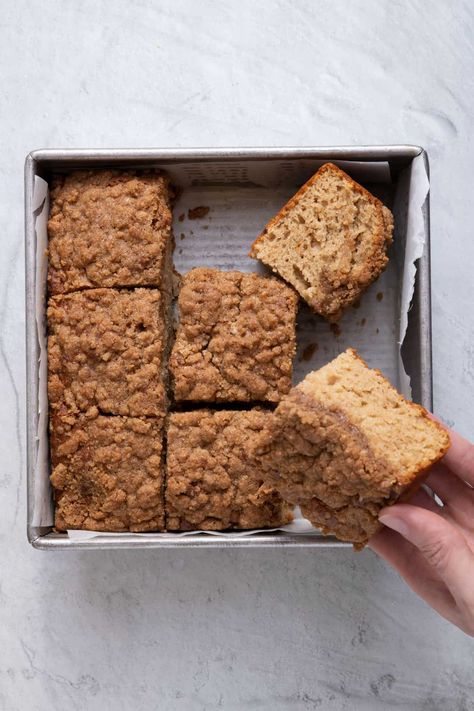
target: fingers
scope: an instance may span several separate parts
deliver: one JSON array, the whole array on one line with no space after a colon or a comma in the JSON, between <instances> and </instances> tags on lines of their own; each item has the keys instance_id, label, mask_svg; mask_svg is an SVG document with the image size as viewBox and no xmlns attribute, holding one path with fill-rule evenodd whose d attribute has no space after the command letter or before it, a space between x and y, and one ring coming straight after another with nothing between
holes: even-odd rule
<instances>
[{"instance_id":1,"label":"fingers","mask_svg":"<svg viewBox=\"0 0 474 711\"><path fill-rule=\"evenodd\" d=\"M451 445L448 451L441 461L445 465L451 469L457 476L474 487L474 445L452 430L449 430L451 441Z\"/></svg>"},{"instance_id":2,"label":"fingers","mask_svg":"<svg viewBox=\"0 0 474 711\"><path fill-rule=\"evenodd\" d=\"M396 531L385 527L369 540L368 546L387 561L391 565L406 579L410 577L410 582L413 583L412 577L420 580L422 578L430 581L434 578L441 582L441 579L435 571L431 568L418 549Z\"/></svg>"},{"instance_id":3,"label":"fingers","mask_svg":"<svg viewBox=\"0 0 474 711\"><path fill-rule=\"evenodd\" d=\"M384 528L369 540L368 546L381 557L399 573L412 590L441 615L456 625L460 626L461 622L456 603L452 595L436 572L429 564L417 548L397 532L388 528Z\"/></svg>"},{"instance_id":4,"label":"fingers","mask_svg":"<svg viewBox=\"0 0 474 711\"><path fill-rule=\"evenodd\" d=\"M440 507L433 498L425 490L421 488L414 495L410 497L409 502L411 505L415 505L426 509L435 512L440 512Z\"/></svg>"},{"instance_id":5,"label":"fingers","mask_svg":"<svg viewBox=\"0 0 474 711\"><path fill-rule=\"evenodd\" d=\"M467 544L474 551L474 497L474 492L463 482L442 465L438 464L433 469L426 481L426 485L442 500L444 506L439 506L432 496L422 488L409 499L408 503L421 507L436 513L461 528L466 537ZM454 496L453 489L457 489L458 493ZM464 496L466 491L469 496ZM437 484L441 479L441 485Z\"/></svg>"},{"instance_id":6,"label":"fingers","mask_svg":"<svg viewBox=\"0 0 474 711\"><path fill-rule=\"evenodd\" d=\"M474 567L474 555L460 531L448 521L432 511L408 504L396 504L382 510L378 517L382 523L400 534L419 551L426 562L431 566L453 597L463 618L463 629L474 635L474 587L472 583Z\"/></svg>"},{"instance_id":7,"label":"fingers","mask_svg":"<svg viewBox=\"0 0 474 711\"><path fill-rule=\"evenodd\" d=\"M443 463L437 463L432 469L426 481L426 483L438 497L442 500L445 505L445 512L468 531L474 530L474 489L456 476Z\"/></svg>"}]
</instances>

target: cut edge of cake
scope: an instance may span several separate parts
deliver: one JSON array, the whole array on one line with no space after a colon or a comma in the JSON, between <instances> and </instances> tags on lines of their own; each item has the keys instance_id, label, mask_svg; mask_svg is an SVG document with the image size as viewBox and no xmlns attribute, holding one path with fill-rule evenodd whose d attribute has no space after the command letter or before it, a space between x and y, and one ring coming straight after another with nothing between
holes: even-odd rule
<instances>
[{"instance_id":1,"label":"cut edge of cake","mask_svg":"<svg viewBox=\"0 0 474 711\"><path fill-rule=\"evenodd\" d=\"M392 238L394 222L392 213L380 200L333 163L325 163L296 193L267 224L263 230L253 243L248 256L260 260L288 283L292 285L306 302L318 313L331 322L337 322L345 309L357 300L373 281L377 279L387 266L388 262L387 250L392 242ZM264 254L263 250L271 240L269 236L273 228L277 226L298 207L302 197L316 184L325 173L331 173L341 178L349 184L352 191L357 192L370 202L378 211L378 229L373 238L374 248L371 263L368 267L367 275L339 307L330 309L325 307L318 308L316 301L307 296L307 289L312 287L310 283L304 284L303 274L299 279L295 275L291 278L283 274L281 270L281 254ZM301 271L293 264L293 270Z\"/></svg>"},{"instance_id":2,"label":"cut edge of cake","mask_svg":"<svg viewBox=\"0 0 474 711\"><path fill-rule=\"evenodd\" d=\"M392 465L387 467L383 459L368 448L364 433L344 413L330 405L325 405L301 389L301 383L283 398L267 431L263 433L257 445L257 452L260 456L270 481L279 489L286 500L301 506L304 515L326 534L332 533L342 540L351 541L356 549L361 549L382 526L378 520L378 512L385 506L408 499L421 485L432 467L447 451L450 443L449 434L442 425L429 417L426 409L402 396L377 369L371 369L353 348L345 352L384 382L405 403L423 418L423 427L428 427L438 440L430 457L420 457L410 476L397 477ZM311 458L314 468L311 473ZM323 434L318 435L318 427Z\"/></svg>"},{"instance_id":3,"label":"cut edge of cake","mask_svg":"<svg viewBox=\"0 0 474 711\"><path fill-rule=\"evenodd\" d=\"M337 361L342 356L348 356L354 359L357 364L363 366L365 371L372 374L380 381L382 385L389 388L389 392L394 393L400 400L403 404L407 406L412 413L416 411L428 428L441 434L444 441L444 445L440 446L440 454L434 458L427 458L420 463L420 468L424 470L431 466L446 453L450 445L450 438L446 429L436 420L431 417L427 409L420 404L414 402L401 394L379 368L371 368L365 360L360 355L355 348L347 348L341 354L319 369L308 374L293 390L303 390L305 381L308 382L312 375L322 372L326 367L331 365ZM398 481L402 486L407 482ZM341 410L345 410L342 406Z\"/></svg>"}]
</instances>

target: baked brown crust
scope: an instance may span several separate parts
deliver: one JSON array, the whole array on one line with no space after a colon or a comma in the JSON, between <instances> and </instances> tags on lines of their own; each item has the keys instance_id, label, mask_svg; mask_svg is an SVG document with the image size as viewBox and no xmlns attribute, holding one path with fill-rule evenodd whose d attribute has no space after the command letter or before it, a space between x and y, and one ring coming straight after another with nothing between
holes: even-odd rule
<instances>
[{"instance_id":1,"label":"baked brown crust","mask_svg":"<svg viewBox=\"0 0 474 711\"><path fill-rule=\"evenodd\" d=\"M58 294L93 287L148 286L162 287L172 248L171 226L172 220L170 205L171 193L167 177L154 173L105 171L79 171L56 177L52 183L50 216L48 224L49 244L48 252L49 258L48 283L50 294Z\"/></svg>"},{"instance_id":2,"label":"baked brown crust","mask_svg":"<svg viewBox=\"0 0 474 711\"><path fill-rule=\"evenodd\" d=\"M84 412L95 405L104 414L140 416L163 416L167 404L166 391L165 357L167 353L168 331L166 323L169 297L154 289L137 289L131 290L95 289L57 296L50 299L47 315L49 327L48 348L48 396L52 411L64 404L72 414Z\"/></svg>"},{"instance_id":3,"label":"baked brown crust","mask_svg":"<svg viewBox=\"0 0 474 711\"><path fill-rule=\"evenodd\" d=\"M411 408L418 411L421 416L430 420L430 425L437 429L444 440L444 444L440 449L440 454L438 460L446 454L450 447L451 442L448 432L437 420L433 418L428 410L420 404L412 401L407 398L401 393L397 391L398 397L403 401ZM393 386L386 376L377 368L369 368L367 363L354 348L349 348L345 351L351 354L355 358L366 368L373 371L385 382L388 387L393 388ZM424 478L427 475L429 467L434 463L431 458L421 458L419 467L420 471L420 477ZM410 489L410 494L415 492L416 488L412 491Z\"/></svg>"},{"instance_id":4,"label":"baked brown crust","mask_svg":"<svg viewBox=\"0 0 474 711\"><path fill-rule=\"evenodd\" d=\"M326 173L330 172L339 175L349 182L352 190L361 194L373 204L381 209L383 205L379 199L374 196L365 188L351 178L348 174L333 163L328 162L321 166L315 174L309 178L280 210L273 218L271 218L260 235L255 240L251 247L249 257L258 258L256 251L259 242L263 240L268 232L295 208L304 194ZM386 237L384 232L384 242Z\"/></svg>"},{"instance_id":5,"label":"baked brown crust","mask_svg":"<svg viewBox=\"0 0 474 711\"><path fill-rule=\"evenodd\" d=\"M95 408L77 417L70 415L64 407L53 413L50 421L52 469L51 480L56 498L55 527L59 531L70 529L83 529L97 531L147 531L164 530L163 465L163 420L159 418L133 418L100 416Z\"/></svg>"},{"instance_id":6,"label":"baked brown crust","mask_svg":"<svg viewBox=\"0 0 474 711\"><path fill-rule=\"evenodd\" d=\"M166 501L168 530L224 530L229 528L244 529L274 527L288 523L292 518L291 508L284 502L274 488L263 480L258 463L250 454L250 442L260 432L271 415L268 411L257 409L246 411L214 411L205 409L182 413L171 413L168 432Z\"/></svg>"},{"instance_id":7,"label":"baked brown crust","mask_svg":"<svg viewBox=\"0 0 474 711\"><path fill-rule=\"evenodd\" d=\"M388 262L386 251L392 241L393 217L390 211L382 202L335 165L327 162L311 177L267 224L250 249L249 256L261 260L295 287L301 295L315 311L331 322L337 322L345 309L359 299L362 293L384 270ZM323 262L318 278L319 286L314 285L296 264L292 272L287 270L287 264L282 272L276 250L271 257L265 249L274 240L274 229L297 209L302 199L326 174L341 178L352 192L361 196L374 207L376 214L376 228L371 236L371 251L361 259L354 246L350 268L344 263L339 264L337 256ZM295 243L293 252L294 258L302 246ZM324 212L324 206L319 206L320 210ZM288 237L292 232L289 225ZM318 216L318 222L325 217Z\"/></svg>"},{"instance_id":8,"label":"baked brown crust","mask_svg":"<svg viewBox=\"0 0 474 711\"><path fill-rule=\"evenodd\" d=\"M232 401L278 401L291 387L292 363L295 352L295 323L298 298L295 292L277 279L238 272L222 272L216 269L196 268L184 276L179 299L180 322L170 361L170 370L174 383L174 393L177 401L227 402Z\"/></svg>"}]
</instances>

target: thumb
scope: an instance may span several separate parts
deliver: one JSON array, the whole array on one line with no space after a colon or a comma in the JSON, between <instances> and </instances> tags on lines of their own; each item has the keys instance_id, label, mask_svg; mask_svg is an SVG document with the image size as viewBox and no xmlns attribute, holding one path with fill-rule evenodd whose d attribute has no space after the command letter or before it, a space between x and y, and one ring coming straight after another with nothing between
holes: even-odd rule
<instances>
[{"instance_id":1,"label":"thumb","mask_svg":"<svg viewBox=\"0 0 474 711\"><path fill-rule=\"evenodd\" d=\"M474 568L474 555L460 531L448 521L438 514L423 508L408 504L398 504L382 509L379 515L380 522L399 533L417 548L442 579L461 609L473 611L474 599L472 580Z\"/></svg>"}]
</instances>

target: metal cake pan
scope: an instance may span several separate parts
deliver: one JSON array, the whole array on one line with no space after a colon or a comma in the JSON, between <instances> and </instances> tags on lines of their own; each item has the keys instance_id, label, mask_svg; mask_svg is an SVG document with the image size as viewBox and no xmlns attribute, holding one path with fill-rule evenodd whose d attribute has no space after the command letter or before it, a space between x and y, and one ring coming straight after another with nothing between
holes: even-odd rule
<instances>
[{"instance_id":1,"label":"metal cake pan","mask_svg":"<svg viewBox=\"0 0 474 711\"><path fill-rule=\"evenodd\" d=\"M52 173L78 169L160 166L169 171L174 164L188 165L190 170L212 166L216 180L219 180L219 166L239 165L243 162L257 166L261 162L268 164L283 161L291 168L303 162L339 160L367 162L388 161L393 183L406 199L414 188L411 169L413 160L421 156L428 173L428 159L423 147L408 145L382 146L278 148L166 149L49 149L32 151L27 157L25 164L25 285L26 289L27 443L27 533L29 542L37 549L83 549L217 547L257 548L285 546L308 547L344 547L349 545L317 533L291 534L284 532L269 532L246 536L235 535L231 538L221 535L198 534L188 537L175 536L166 538L151 534L141 537L131 534L116 534L80 542L70 540L66 534L55 533L50 526L33 526L35 464L38 447L37 431L38 421L38 372L39 350L36 320L36 240L33 210L34 181L36 175L47 179ZM402 350L405 368L411 379L413 399L432 410L432 366L430 272L429 195L423 207L425 238L424 252L417 265L414 297L409 314L408 330Z\"/></svg>"}]
</instances>

